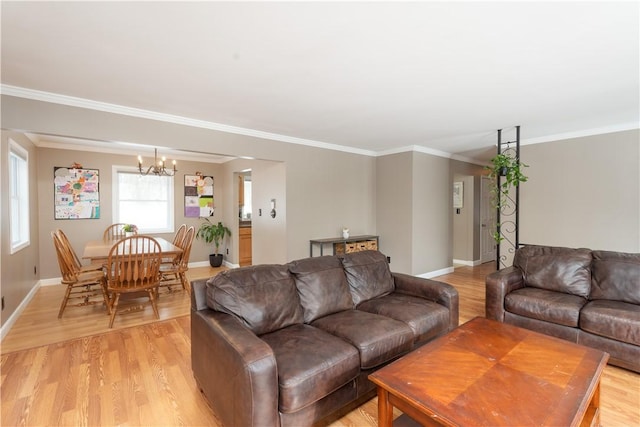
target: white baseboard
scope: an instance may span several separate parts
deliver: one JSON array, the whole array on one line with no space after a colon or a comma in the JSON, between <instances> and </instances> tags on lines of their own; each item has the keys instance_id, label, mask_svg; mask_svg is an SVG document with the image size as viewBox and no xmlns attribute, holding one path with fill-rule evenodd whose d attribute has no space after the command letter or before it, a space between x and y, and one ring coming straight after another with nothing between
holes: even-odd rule
<instances>
[{"instance_id":1,"label":"white baseboard","mask_svg":"<svg viewBox=\"0 0 640 427\"><path fill-rule=\"evenodd\" d=\"M21 302L16 309L11 315L4 323L0 329L0 342L4 339L10 330L29 303L33 298L41 285L41 281L38 281L26 296ZM58 279L58 284L60 283Z\"/></svg>"},{"instance_id":2,"label":"white baseboard","mask_svg":"<svg viewBox=\"0 0 640 427\"><path fill-rule=\"evenodd\" d=\"M199 261L201 262L197 262L189 263L189 268L205 267L209 267L210 265L211 264L207 261ZM229 268L238 268L239 266L240 265L229 263L227 260L223 261L223 265Z\"/></svg>"},{"instance_id":3,"label":"white baseboard","mask_svg":"<svg viewBox=\"0 0 640 427\"><path fill-rule=\"evenodd\" d=\"M208 261L201 261L197 262L191 262L188 264L189 268L207 267L211 265L210 264Z\"/></svg>"},{"instance_id":4,"label":"white baseboard","mask_svg":"<svg viewBox=\"0 0 640 427\"><path fill-rule=\"evenodd\" d=\"M60 285L61 283L62 277L58 277L56 278L42 279L39 281L39 285L41 286L45 286Z\"/></svg>"},{"instance_id":5,"label":"white baseboard","mask_svg":"<svg viewBox=\"0 0 640 427\"><path fill-rule=\"evenodd\" d=\"M453 259L453 264L458 264L468 266L477 266L482 264L480 260L472 260L474 261L468 260L463 260Z\"/></svg>"},{"instance_id":6,"label":"white baseboard","mask_svg":"<svg viewBox=\"0 0 640 427\"><path fill-rule=\"evenodd\" d=\"M446 268L434 271L416 275L417 277L426 278L428 279L446 274L452 273L454 271L454 267L452 266Z\"/></svg>"}]
</instances>

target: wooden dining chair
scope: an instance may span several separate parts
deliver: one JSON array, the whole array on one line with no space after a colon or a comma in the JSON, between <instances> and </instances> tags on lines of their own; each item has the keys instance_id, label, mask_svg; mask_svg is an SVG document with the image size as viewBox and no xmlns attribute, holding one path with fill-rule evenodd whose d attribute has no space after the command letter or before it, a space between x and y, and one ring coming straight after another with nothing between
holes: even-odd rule
<instances>
[{"instance_id":1,"label":"wooden dining chair","mask_svg":"<svg viewBox=\"0 0 640 427\"><path fill-rule=\"evenodd\" d=\"M190 285L186 277L192 244L195 236L195 227L189 227L180 243L176 245L182 249L181 253L175 257L172 263L164 263L161 267L162 280L160 286L167 288L169 292L173 292L171 286L175 285L179 282L184 290L190 289Z\"/></svg>"},{"instance_id":2,"label":"wooden dining chair","mask_svg":"<svg viewBox=\"0 0 640 427\"><path fill-rule=\"evenodd\" d=\"M56 229L54 232L59 238L63 245L65 246L66 250L72 254L74 265L75 268L82 272L87 271L103 271L103 263L95 262L87 265L83 265L80 259L75 251L72 246L66 234L60 229Z\"/></svg>"},{"instance_id":3,"label":"wooden dining chair","mask_svg":"<svg viewBox=\"0 0 640 427\"><path fill-rule=\"evenodd\" d=\"M110 240L118 240L127 237L123 228L126 224L124 223L115 223L106 228L103 234L103 240L107 241Z\"/></svg>"},{"instance_id":4,"label":"wooden dining chair","mask_svg":"<svg viewBox=\"0 0 640 427\"><path fill-rule=\"evenodd\" d=\"M182 242L184 238L184 236L187 230L187 228L186 224L182 224L177 230L173 240L173 244L178 247Z\"/></svg>"},{"instance_id":5,"label":"wooden dining chair","mask_svg":"<svg viewBox=\"0 0 640 427\"><path fill-rule=\"evenodd\" d=\"M172 243L175 246L182 248L182 242L184 238L187 228L186 224L182 224L177 230ZM175 264L175 257L163 257L162 265Z\"/></svg>"},{"instance_id":6,"label":"wooden dining chair","mask_svg":"<svg viewBox=\"0 0 640 427\"><path fill-rule=\"evenodd\" d=\"M136 235L119 240L111 249L106 264L106 280L107 290L110 294L109 303L110 314L109 329L113 326L121 295L146 292L157 320L159 316L156 301L156 297L161 276L160 269L162 254L159 243L153 237L142 235Z\"/></svg>"},{"instance_id":7,"label":"wooden dining chair","mask_svg":"<svg viewBox=\"0 0 640 427\"><path fill-rule=\"evenodd\" d=\"M65 244L58 233L54 232L51 233L55 249L60 270L62 275L61 284L66 286L65 294L62 301L57 318L61 318L65 309L69 304L70 300L80 300L71 306L86 306L104 303L109 311L109 300L106 289L103 270L82 270L78 268L72 252Z\"/></svg>"}]
</instances>

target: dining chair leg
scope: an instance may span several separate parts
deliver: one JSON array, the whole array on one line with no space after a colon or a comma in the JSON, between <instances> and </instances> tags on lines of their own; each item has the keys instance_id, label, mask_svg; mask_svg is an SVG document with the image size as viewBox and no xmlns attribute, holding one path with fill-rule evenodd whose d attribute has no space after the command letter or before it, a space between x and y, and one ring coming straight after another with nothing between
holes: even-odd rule
<instances>
[{"instance_id":1,"label":"dining chair leg","mask_svg":"<svg viewBox=\"0 0 640 427\"><path fill-rule=\"evenodd\" d=\"M187 290L191 287L190 286L187 281L186 275L184 272L180 272L179 274L181 283L182 284L183 290Z\"/></svg>"},{"instance_id":2,"label":"dining chair leg","mask_svg":"<svg viewBox=\"0 0 640 427\"><path fill-rule=\"evenodd\" d=\"M58 316L58 318L61 318L63 313L65 309L70 296L71 290L71 286L67 285L67 290L66 288L65 294L62 301Z\"/></svg>"},{"instance_id":3,"label":"dining chair leg","mask_svg":"<svg viewBox=\"0 0 640 427\"><path fill-rule=\"evenodd\" d=\"M120 295L119 293L115 292L113 296L113 300L111 304L110 311L110 317L109 328L112 328L114 321L119 301Z\"/></svg>"},{"instance_id":4,"label":"dining chair leg","mask_svg":"<svg viewBox=\"0 0 640 427\"><path fill-rule=\"evenodd\" d=\"M156 287L157 288L148 289L148 292L150 300L155 316L156 319L159 319L159 314L158 310L155 295L157 291L158 293L158 288Z\"/></svg>"},{"instance_id":5,"label":"dining chair leg","mask_svg":"<svg viewBox=\"0 0 640 427\"><path fill-rule=\"evenodd\" d=\"M110 315L111 313L110 301L108 292L107 287L107 285L104 281L101 286L101 288L104 300L105 305L107 310L107 314Z\"/></svg>"}]
</instances>

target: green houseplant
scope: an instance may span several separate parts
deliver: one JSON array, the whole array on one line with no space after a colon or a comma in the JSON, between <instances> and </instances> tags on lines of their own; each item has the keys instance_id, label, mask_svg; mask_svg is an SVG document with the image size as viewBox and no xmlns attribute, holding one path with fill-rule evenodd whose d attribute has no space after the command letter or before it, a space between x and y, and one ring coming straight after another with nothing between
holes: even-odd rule
<instances>
[{"instance_id":1,"label":"green houseplant","mask_svg":"<svg viewBox=\"0 0 640 427\"><path fill-rule=\"evenodd\" d=\"M211 267L220 267L223 259L223 255L219 253L219 247L222 240L227 236L231 236L231 232L229 228L222 224L222 222L213 223L208 218L204 218L204 222L200 226L196 235L196 238L204 240L208 244L214 242L215 252L209 255Z\"/></svg>"},{"instance_id":2,"label":"green houseplant","mask_svg":"<svg viewBox=\"0 0 640 427\"><path fill-rule=\"evenodd\" d=\"M516 157L511 157L503 153L495 155L491 160L491 166L484 167L489 171L488 176L494 181L494 188L492 188L494 207L499 208L506 206L507 198L511 187L517 187L521 183L526 182L528 178L522 172L522 168L529 166L521 162ZM498 177L502 177L503 179L498 188Z\"/></svg>"},{"instance_id":3,"label":"green houseplant","mask_svg":"<svg viewBox=\"0 0 640 427\"><path fill-rule=\"evenodd\" d=\"M509 193L511 188L517 187L522 183L527 181L528 177L523 174L522 169L529 166L521 162L518 158L510 156L504 153L499 153L491 159L491 165L484 168L489 171L488 176L492 181L493 185L491 189L492 199L492 205L496 208L500 210L509 206ZM497 231L493 233L494 239L498 244L505 238ZM498 177L502 179L498 186Z\"/></svg>"}]
</instances>

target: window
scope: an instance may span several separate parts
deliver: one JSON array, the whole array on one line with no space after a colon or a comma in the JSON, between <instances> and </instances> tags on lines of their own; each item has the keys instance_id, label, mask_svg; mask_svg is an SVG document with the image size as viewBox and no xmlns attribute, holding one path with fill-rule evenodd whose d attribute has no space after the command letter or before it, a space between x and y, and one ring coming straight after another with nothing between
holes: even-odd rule
<instances>
[{"instance_id":1,"label":"window","mask_svg":"<svg viewBox=\"0 0 640 427\"><path fill-rule=\"evenodd\" d=\"M10 223L11 253L15 253L21 249L28 246L30 242L29 217L29 196L28 153L25 149L10 139L9 142L9 187Z\"/></svg>"},{"instance_id":2,"label":"window","mask_svg":"<svg viewBox=\"0 0 640 427\"><path fill-rule=\"evenodd\" d=\"M169 233L174 231L174 181L173 177L151 175L143 176L136 169L113 166L113 187L114 191L113 218L113 223L129 223L137 225L140 233Z\"/></svg>"}]
</instances>

